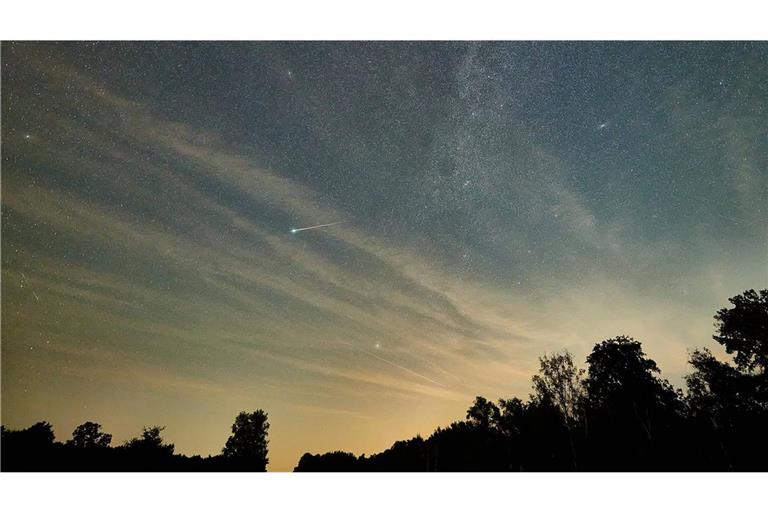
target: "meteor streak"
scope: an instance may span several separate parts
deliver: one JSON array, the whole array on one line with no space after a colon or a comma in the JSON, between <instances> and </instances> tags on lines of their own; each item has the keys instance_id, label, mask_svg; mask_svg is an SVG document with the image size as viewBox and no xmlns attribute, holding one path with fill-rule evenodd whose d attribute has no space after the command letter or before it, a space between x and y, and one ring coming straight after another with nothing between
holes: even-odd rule
<instances>
[{"instance_id":1,"label":"meteor streak","mask_svg":"<svg viewBox=\"0 0 768 512\"><path fill-rule=\"evenodd\" d=\"M301 228L294 228L290 230L290 233L294 234L301 231L310 230L319 228L332 226L347 222L349 221L340 221L331 223L312 226Z\"/></svg>"}]
</instances>

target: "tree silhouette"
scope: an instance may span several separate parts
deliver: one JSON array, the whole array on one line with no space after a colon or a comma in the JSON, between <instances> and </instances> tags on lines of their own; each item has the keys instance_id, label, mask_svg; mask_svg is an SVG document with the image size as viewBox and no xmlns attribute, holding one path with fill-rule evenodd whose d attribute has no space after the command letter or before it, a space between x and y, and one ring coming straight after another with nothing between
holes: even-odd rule
<instances>
[{"instance_id":1,"label":"tree silhouette","mask_svg":"<svg viewBox=\"0 0 768 512\"><path fill-rule=\"evenodd\" d=\"M233 468L248 471L265 471L268 463L268 441L267 437L269 426L267 419L267 413L260 409L250 413L240 411L232 427L232 434L228 439L222 453L225 459L231 463Z\"/></svg>"},{"instance_id":2,"label":"tree silhouette","mask_svg":"<svg viewBox=\"0 0 768 512\"><path fill-rule=\"evenodd\" d=\"M505 436L517 436L521 434L523 421L526 411L526 404L520 399L515 397L511 399L499 399L499 417L497 423L498 428Z\"/></svg>"},{"instance_id":3,"label":"tree silhouette","mask_svg":"<svg viewBox=\"0 0 768 512\"><path fill-rule=\"evenodd\" d=\"M51 423L40 421L23 430L14 431L3 428L2 433L2 448L0 452L2 456L2 468L4 471L9 464L15 469L23 471L34 470L55 470L56 466L52 462L56 448L55 437Z\"/></svg>"},{"instance_id":4,"label":"tree silhouette","mask_svg":"<svg viewBox=\"0 0 768 512\"><path fill-rule=\"evenodd\" d=\"M666 442L673 429L678 427L677 422L683 406L676 392L667 381L658 377L660 371L654 360L646 357L639 342L628 336L620 336L597 344L587 359L589 365L588 376L586 380L589 430L591 451L595 456L598 465L614 469L647 468L658 464L654 457L671 457L671 453L660 449Z\"/></svg>"},{"instance_id":5,"label":"tree silhouette","mask_svg":"<svg viewBox=\"0 0 768 512\"><path fill-rule=\"evenodd\" d=\"M495 428L498 422L499 414L499 408L492 402L481 396L477 396L474 402L467 411L466 418L471 424L483 429Z\"/></svg>"},{"instance_id":6,"label":"tree silhouette","mask_svg":"<svg viewBox=\"0 0 768 512\"><path fill-rule=\"evenodd\" d=\"M731 309L721 308L715 316L717 332L712 338L723 346L728 354L734 354L735 367L728 363L718 361L708 349L697 349L691 354L690 363L695 370L686 377L690 402L695 412L721 413L725 410L737 409L758 412L768 412L768 374L765 369L768 358L768 290L763 290L758 293L753 290L749 290L728 300L736 307Z\"/></svg>"},{"instance_id":7,"label":"tree silhouette","mask_svg":"<svg viewBox=\"0 0 768 512\"><path fill-rule=\"evenodd\" d=\"M685 376L688 404L693 415L704 413L717 415L726 410L749 408L751 404L750 396L754 390L748 384L739 370L728 363L719 361L707 348L694 350L691 354L689 362L695 371Z\"/></svg>"},{"instance_id":8,"label":"tree silhouette","mask_svg":"<svg viewBox=\"0 0 768 512\"><path fill-rule=\"evenodd\" d=\"M94 422L88 421L75 428L72 434L72 439L66 443L76 448L101 448L108 447L112 440L112 435L101 431L102 426Z\"/></svg>"},{"instance_id":9,"label":"tree silhouette","mask_svg":"<svg viewBox=\"0 0 768 512\"><path fill-rule=\"evenodd\" d=\"M646 357L639 342L628 336L621 336L598 343L587 359L589 366L588 377L585 382L588 393L590 405L595 408L612 407L623 403L636 406L675 402L676 394L668 382L657 377L660 371L654 360Z\"/></svg>"},{"instance_id":10,"label":"tree silhouette","mask_svg":"<svg viewBox=\"0 0 768 512\"><path fill-rule=\"evenodd\" d=\"M533 387L535 391L534 400L553 404L561 413L565 421L570 425L577 423L582 415L586 396L584 385L584 370L577 368L570 353L565 351L548 356L543 356L539 359L540 363L539 374L532 377Z\"/></svg>"},{"instance_id":11,"label":"tree silhouette","mask_svg":"<svg viewBox=\"0 0 768 512\"><path fill-rule=\"evenodd\" d=\"M554 408L559 412L564 430L570 456L570 469L578 469L577 440L574 431L580 424L586 426L583 421L586 402L586 392L584 384L584 370L577 368L570 353L566 350L540 358L540 367L539 374L532 377L532 382L535 393L531 397L532 405L539 410L539 414L552 414L547 409ZM563 441L563 429L554 423L550 428L550 437Z\"/></svg>"},{"instance_id":12,"label":"tree silhouette","mask_svg":"<svg viewBox=\"0 0 768 512\"><path fill-rule=\"evenodd\" d=\"M768 358L768 290L749 290L728 300L734 307L730 309L720 309L715 316L717 333L712 337L730 354L734 354L734 365L720 361L706 348L693 350L689 361L694 371L686 376L687 396L691 419L699 443L712 446L702 463L716 467L724 465L729 469L758 469L765 466L761 461L768 459L768 446L753 441L768 431L768 374L765 369Z\"/></svg>"},{"instance_id":13,"label":"tree silhouette","mask_svg":"<svg viewBox=\"0 0 768 512\"><path fill-rule=\"evenodd\" d=\"M719 310L715 316L718 333L713 337L717 342L723 345L727 353L731 354L735 353L734 361L741 372L754 372L765 375L768 364L768 290L762 290L758 293L751 289L728 300L735 306L730 309L724 308Z\"/></svg>"}]
</instances>

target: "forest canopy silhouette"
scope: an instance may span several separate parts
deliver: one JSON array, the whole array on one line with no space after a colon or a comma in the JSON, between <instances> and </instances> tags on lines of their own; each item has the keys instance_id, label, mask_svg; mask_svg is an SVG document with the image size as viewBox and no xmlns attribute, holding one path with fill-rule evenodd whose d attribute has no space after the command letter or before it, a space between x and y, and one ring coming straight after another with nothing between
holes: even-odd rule
<instances>
[{"instance_id":1,"label":"forest canopy silhouette","mask_svg":"<svg viewBox=\"0 0 768 512\"><path fill-rule=\"evenodd\" d=\"M691 372L685 377L685 391L675 388L665 379L655 361L644 352L640 341L624 335L598 342L586 359L586 368L580 368L568 351L541 356L539 374L532 376L532 392L526 400L516 397L492 401L479 395L467 410L465 419L437 429L426 440L420 436L394 443L388 450L369 456L338 451L322 454L303 454L294 471L727 471L767 470L768 445L763 441L768 427L768 289L759 291L749 290L728 300L731 306L716 311L714 339L733 360L720 360L706 348L697 348L690 353ZM163 426L145 427L139 436L112 447L112 436L90 420L77 427L65 443L56 441L51 423L42 421L22 430L2 429L2 471L265 471L268 464L268 414L262 410L237 414L231 435L219 455L205 457L179 455L162 437Z\"/></svg>"}]
</instances>

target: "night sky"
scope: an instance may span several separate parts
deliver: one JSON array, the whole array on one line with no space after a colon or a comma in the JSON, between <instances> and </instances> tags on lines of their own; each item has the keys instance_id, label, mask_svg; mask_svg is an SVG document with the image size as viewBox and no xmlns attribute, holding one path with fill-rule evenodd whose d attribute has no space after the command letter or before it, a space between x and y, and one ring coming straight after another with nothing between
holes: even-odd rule
<instances>
[{"instance_id":1,"label":"night sky","mask_svg":"<svg viewBox=\"0 0 768 512\"><path fill-rule=\"evenodd\" d=\"M475 395L527 398L540 355L568 348L581 363L596 342L622 333L636 337L673 383L681 386L690 347L712 346L713 315L732 295L768 284L768 43L168 43L2 43L2 423L14 429L49 420L61 441L82 421L97 420L120 442L139 433L142 425L168 425L163 435L182 453L219 453L237 412L262 408L270 414L270 470L291 470L302 453L338 450L371 453L462 417ZM291 233L292 229L339 222L331 226Z\"/></svg>"}]
</instances>

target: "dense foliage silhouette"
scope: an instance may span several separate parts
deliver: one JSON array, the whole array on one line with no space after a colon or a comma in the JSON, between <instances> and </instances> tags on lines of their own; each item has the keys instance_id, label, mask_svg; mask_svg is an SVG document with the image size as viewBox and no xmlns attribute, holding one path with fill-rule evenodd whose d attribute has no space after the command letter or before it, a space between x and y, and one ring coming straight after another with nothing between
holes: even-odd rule
<instances>
[{"instance_id":1,"label":"dense foliage silhouette","mask_svg":"<svg viewBox=\"0 0 768 512\"><path fill-rule=\"evenodd\" d=\"M640 342L624 335L597 343L587 358L587 370L577 368L570 353L565 351L540 358L540 372L532 378L533 392L526 401L516 397L493 402L478 396L467 412L466 420L438 429L429 437L396 442L390 449L378 454L358 457L342 453L302 456L294 471L574 471L768 470L768 445L763 441L768 428L768 290L749 290L729 300L734 307L717 311L714 338L733 359L733 364L719 360L706 348L694 350L689 357L693 372L685 377L687 392L676 389L660 376L658 365L644 353Z\"/></svg>"},{"instance_id":2,"label":"dense foliage silhouette","mask_svg":"<svg viewBox=\"0 0 768 512\"><path fill-rule=\"evenodd\" d=\"M101 431L102 426L97 423L88 421L75 428L72 434L72 439L66 443L78 449L93 449L101 447L104 448L110 446L112 439L112 435ZM157 433L159 434L159 429Z\"/></svg>"},{"instance_id":3,"label":"dense foliage silhouette","mask_svg":"<svg viewBox=\"0 0 768 512\"><path fill-rule=\"evenodd\" d=\"M542 356L538 374L532 377L532 393L526 400L516 397L493 402L479 395L469 407L465 419L437 429L431 436L396 442L384 452L367 456L338 451L316 455L305 453L294 471L587 471L768 470L768 445L764 440L768 427L768 290L749 290L729 300L733 307L720 309L715 316L715 339L733 361L721 361L705 348L694 349L689 356L692 372L685 377L686 393L661 378L657 364L644 353L640 342L626 335L598 342L586 359L587 369L579 369L568 351ZM232 433L220 455L205 457L174 454L174 445L165 443L160 426L145 427L140 436L111 448L112 437L97 423L89 421L77 427L67 443L56 442L51 424L42 421L16 432L2 427L2 469L6 471L265 471L268 463L268 413L261 410L240 413L231 428Z\"/></svg>"}]
</instances>

